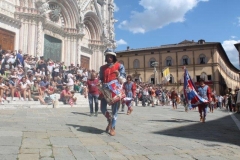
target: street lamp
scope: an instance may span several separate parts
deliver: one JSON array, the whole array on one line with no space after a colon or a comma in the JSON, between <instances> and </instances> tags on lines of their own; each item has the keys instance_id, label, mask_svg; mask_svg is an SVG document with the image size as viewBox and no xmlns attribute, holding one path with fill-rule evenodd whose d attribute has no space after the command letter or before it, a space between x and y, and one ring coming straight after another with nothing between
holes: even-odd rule
<instances>
[{"instance_id":1,"label":"street lamp","mask_svg":"<svg viewBox=\"0 0 240 160\"><path fill-rule=\"evenodd\" d=\"M156 67L158 66L158 62L155 62L151 63L151 66L155 67L154 68L154 86L156 83L156 71L157 73Z\"/></svg>"}]
</instances>

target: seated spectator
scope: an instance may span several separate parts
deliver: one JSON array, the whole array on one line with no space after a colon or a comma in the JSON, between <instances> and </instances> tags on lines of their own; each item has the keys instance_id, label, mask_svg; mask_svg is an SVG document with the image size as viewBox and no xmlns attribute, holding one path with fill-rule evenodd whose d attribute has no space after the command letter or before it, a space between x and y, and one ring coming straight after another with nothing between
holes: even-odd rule
<instances>
[{"instance_id":1,"label":"seated spectator","mask_svg":"<svg viewBox=\"0 0 240 160\"><path fill-rule=\"evenodd\" d=\"M18 91L20 91L17 85L18 83L18 77L13 75L10 76L9 85L11 97L11 100L15 101L15 94L16 92L19 97L18 97L20 100L20 92Z\"/></svg>"},{"instance_id":2,"label":"seated spectator","mask_svg":"<svg viewBox=\"0 0 240 160\"><path fill-rule=\"evenodd\" d=\"M59 101L61 101L65 104L68 104L69 103L69 99L72 98L72 95L70 91L68 86L65 86L60 95L60 97Z\"/></svg>"},{"instance_id":3,"label":"seated spectator","mask_svg":"<svg viewBox=\"0 0 240 160\"><path fill-rule=\"evenodd\" d=\"M30 91L31 87L26 81L26 77L22 77L22 78L19 84L20 88L20 92L23 97L23 99L21 97L21 101L22 100L26 101L27 96L30 102L32 100L31 95L31 89Z\"/></svg>"},{"instance_id":4,"label":"seated spectator","mask_svg":"<svg viewBox=\"0 0 240 160\"><path fill-rule=\"evenodd\" d=\"M71 91L72 96L71 96L69 100L69 105L70 103L71 107L75 104L76 104L77 99L78 98L74 97L75 92L73 91Z\"/></svg>"}]
</instances>

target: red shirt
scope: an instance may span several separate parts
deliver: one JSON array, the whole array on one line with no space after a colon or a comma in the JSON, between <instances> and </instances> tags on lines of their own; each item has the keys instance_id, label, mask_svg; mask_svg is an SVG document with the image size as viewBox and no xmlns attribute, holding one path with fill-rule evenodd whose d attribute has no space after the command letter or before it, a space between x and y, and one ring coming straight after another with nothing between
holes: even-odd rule
<instances>
[{"instance_id":1,"label":"red shirt","mask_svg":"<svg viewBox=\"0 0 240 160\"><path fill-rule=\"evenodd\" d=\"M87 83L88 91L89 93L95 95L99 95L99 91L97 85L99 82L99 80L98 79L94 79L94 80L89 79L88 81L87 79Z\"/></svg>"}]
</instances>

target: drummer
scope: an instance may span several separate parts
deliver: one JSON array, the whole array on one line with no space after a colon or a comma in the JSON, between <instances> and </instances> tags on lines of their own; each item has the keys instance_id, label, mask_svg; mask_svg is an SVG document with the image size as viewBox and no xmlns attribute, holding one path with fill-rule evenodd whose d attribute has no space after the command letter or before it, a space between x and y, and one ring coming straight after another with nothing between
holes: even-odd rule
<instances>
[{"instance_id":1,"label":"drummer","mask_svg":"<svg viewBox=\"0 0 240 160\"><path fill-rule=\"evenodd\" d=\"M126 80L125 68L122 63L117 62L116 53L115 53L109 49L105 51L105 62L107 62L108 63L100 67L100 72L99 77L103 85L103 86L108 83L114 80L116 80L121 84L123 84ZM112 117L110 114L107 109L107 102L105 98L101 98L101 111L106 118L107 118L108 124L106 130L111 136L113 136L117 133L115 133L115 128L117 117L117 113L118 109L120 106L120 101L113 103L111 109L112 107Z\"/></svg>"}]
</instances>

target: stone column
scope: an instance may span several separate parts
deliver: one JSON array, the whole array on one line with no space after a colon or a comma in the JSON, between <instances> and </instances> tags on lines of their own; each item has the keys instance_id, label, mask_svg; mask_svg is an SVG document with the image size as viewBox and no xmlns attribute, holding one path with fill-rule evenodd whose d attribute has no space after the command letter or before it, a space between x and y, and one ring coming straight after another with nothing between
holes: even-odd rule
<instances>
[{"instance_id":1,"label":"stone column","mask_svg":"<svg viewBox=\"0 0 240 160\"><path fill-rule=\"evenodd\" d=\"M42 37L42 22L40 21L38 22L37 33L37 43L36 52L36 56L41 56L42 54L42 44L43 46Z\"/></svg>"}]
</instances>

